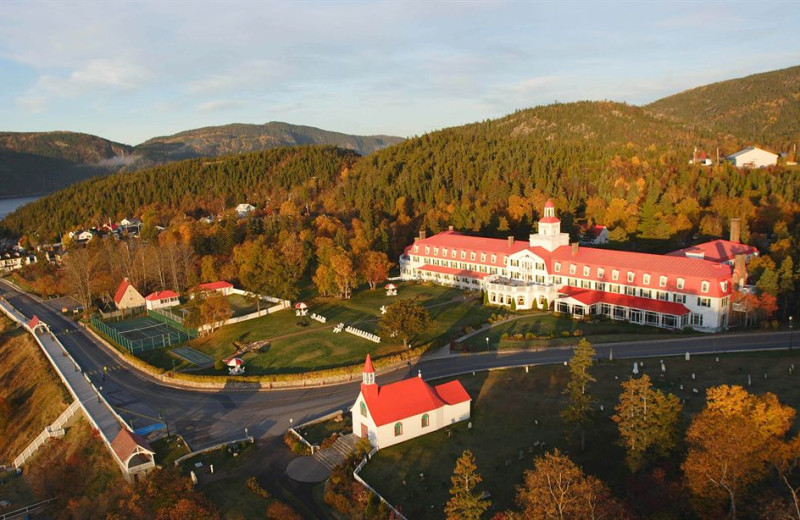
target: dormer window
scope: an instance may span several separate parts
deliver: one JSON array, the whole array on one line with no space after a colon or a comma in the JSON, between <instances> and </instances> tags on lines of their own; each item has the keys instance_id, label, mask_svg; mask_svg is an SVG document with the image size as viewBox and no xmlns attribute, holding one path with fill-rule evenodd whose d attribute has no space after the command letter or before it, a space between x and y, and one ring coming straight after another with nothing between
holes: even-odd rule
<instances>
[{"instance_id":1,"label":"dormer window","mask_svg":"<svg viewBox=\"0 0 800 520\"><path fill-rule=\"evenodd\" d=\"M554 271L555 273L559 273L561 270L561 266L560 262L555 262L554 265Z\"/></svg>"},{"instance_id":2,"label":"dormer window","mask_svg":"<svg viewBox=\"0 0 800 520\"><path fill-rule=\"evenodd\" d=\"M681 290L684 289L684 285L685 281L683 278L678 278L676 284L677 289Z\"/></svg>"},{"instance_id":3,"label":"dormer window","mask_svg":"<svg viewBox=\"0 0 800 520\"><path fill-rule=\"evenodd\" d=\"M584 266L583 269L583 276L589 276L590 274L590 269L588 266Z\"/></svg>"},{"instance_id":4,"label":"dormer window","mask_svg":"<svg viewBox=\"0 0 800 520\"><path fill-rule=\"evenodd\" d=\"M727 292L728 285L727 281L724 281L720 284L722 292Z\"/></svg>"},{"instance_id":5,"label":"dormer window","mask_svg":"<svg viewBox=\"0 0 800 520\"><path fill-rule=\"evenodd\" d=\"M466 252L462 250L460 254L460 258L463 260L466 259Z\"/></svg>"},{"instance_id":6,"label":"dormer window","mask_svg":"<svg viewBox=\"0 0 800 520\"><path fill-rule=\"evenodd\" d=\"M598 268L597 271L597 277L601 279L604 278L604 268Z\"/></svg>"},{"instance_id":7,"label":"dormer window","mask_svg":"<svg viewBox=\"0 0 800 520\"><path fill-rule=\"evenodd\" d=\"M476 259L476 255L475 252L471 252L470 255L470 260L474 261Z\"/></svg>"},{"instance_id":8,"label":"dormer window","mask_svg":"<svg viewBox=\"0 0 800 520\"><path fill-rule=\"evenodd\" d=\"M569 269L569 273L573 275L576 273L576 266L573 264L571 264Z\"/></svg>"},{"instance_id":9,"label":"dormer window","mask_svg":"<svg viewBox=\"0 0 800 520\"><path fill-rule=\"evenodd\" d=\"M650 283L650 275L648 274L644 274L643 277L643 284L645 285L649 285Z\"/></svg>"},{"instance_id":10,"label":"dormer window","mask_svg":"<svg viewBox=\"0 0 800 520\"><path fill-rule=\"evenodd\" d=\"M439 251L438 247L435 247L434 250L434 256L438 256L439 255Z\"/></svg>"},{"instance_id":11,"label":"dormer window","mask_svg":"<svg viewBox=\"0 0 800 520\"><path fill-rule=\"evenodd\" d=\"M495 264L497 260L496 255L492 254L494 255L491 255L491 263L494 264Z\"/></svg>"},{"instance_id":12,"label":"dormer window","mask_svg":"<svg viewBox=\"0 0 800 520\"><path fill-rule=\"evenodd\" d=\"M428 255L430 254L430 249L427 245L425 248L425 254Z\"/></svg>"},{"instance_id":13,"label":"dormer window","mask_svg":"<svg viewBox=\"0 0 800 520\"><path fill-rule=\"evenodd\" d=\"M662 287L666 287L667 283L667 277L665 276L660 276L659 281L659 286Z\"/></svg>"},{"instance_id":14,"label":"dormer window","mask_svg":"<svg viewBox=\"0 0 800 520\"><path fill-rule=\"evenodd\" d=\"M442 256L445 257L447 256L448 252L447 248L443 248L442 251Z\"/></svg>"},{"instance_id":15,"label":"dormer window","mask_svg":"<svg viewBox=\"0 0 800 520\"><path fill-rule=\"evenodd\" d=\"M631 283L634 282L635 273L629 271L627 274L627 282Z\"/></svg>"},{"instance_id":16,"label":"dormer window","mask_svg":"<svg viewBox=\"0 0 800 520\"><path fill-rule=\"evenodd\" d=\"M701 292L704 293L708 293L709 291L710 285L708 281L702 281L701 286Z\"/></svg>"},{"instance_id":17,"label":"dormer window","mask_svg":"<svg viewBox=\"0 0 800 520\"><path fill-rule=\"evenodd\" d=\"M485 263L486 261L486 255L485 253L481 253L481 263Z\"/></svg>"},{"instance_id":18,"label":"dormer window","mask_svg":"<svg viewBox=\"0 0 800 520\"><path fill-rule=\"evenodd\" d=\"M613 281L617 281L619 278L619 271L615 269L613 270L612 271L612 279Z\"/></svg>"},{"instance_id":19,"label":"dormer window","mask_svg":"<svg viewBox=\"0 0 800 520\"><path fill-rule=\"evenodd\" d=\"M457 254L457 252L455 249L451 251L451 258L455 259Z\"/></svg>"},{"instance_id":20,"label":"dormer window","mask_svg":"<svg viewBox=\"0 0 800 520\"><path fill-rule=\"evenodd\" d=\"M416 245L415 244L413 249L415 253L418 253L419 251L419 247L420 246Z\"/></svg>"}]
</instances>

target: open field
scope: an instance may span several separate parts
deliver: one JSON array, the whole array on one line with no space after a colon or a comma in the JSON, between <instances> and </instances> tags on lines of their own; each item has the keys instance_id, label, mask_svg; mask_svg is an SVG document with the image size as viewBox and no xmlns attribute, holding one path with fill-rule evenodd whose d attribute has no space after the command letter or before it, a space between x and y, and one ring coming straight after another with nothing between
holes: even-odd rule
<instances>
[{"instance_id":1,"label":"open field","mask_svg":"<svg viewBox=\"0 0 800 520\"><path fill-rule=\"evenodd\" d=\"M61 383L54 370L32 337L22 329L14 329L10 321L3 314L0 323L0 464L10 464L16 456L65 410L72 399Z\"/></svg>"},{"instance_id":2,"label":"open field","mask_svg":"<svg viewBox=\"0 0 800 520\"><path fill-rule=\"evenodd\" d=\"M574 444L565 440L563 426L559 414L566 402L562 393L568 378L567 368L561 365L532 367L527 375L523 369L497 371L459 378L473 398L472 430L464 422L450 428L450 434L440 431L380 451L366 467L362 476L392 503L403 507L410 518L443 518L443 505L449 497L450 477L456 459L465 448L475 453L479 472L485 478L481 488L490 491L495 511L514 507L515 486L521 483L523 471L533 467L533 457L555 447L568 452L585 471L605 481L617 496L625 497L633 479L623 464L623 450L616 445L617 433L615 424L610 419L620 391L620 383L631 375L632 362L600 362L592 371L598 381L589 390L597 399L595 418L587 436L587 451L578 454ZM753 385L748 390L754 393L775 392L782 402L800 409L800 375L787 373L791 363L800 366L800 352L777 352L720 356L718 363L715 356L694 357L688 363L682 358L665 358L666 373L662 374L657 360L646 360L642 372L650 375L656 387L675 394L684 401L684 428L691 416L703 408L705 389L721 384L738 384L747 387L747 376L751 373ZM678 453L671 463L673 468L683 460L684 453Z\"/></svg>"}]
</instances>

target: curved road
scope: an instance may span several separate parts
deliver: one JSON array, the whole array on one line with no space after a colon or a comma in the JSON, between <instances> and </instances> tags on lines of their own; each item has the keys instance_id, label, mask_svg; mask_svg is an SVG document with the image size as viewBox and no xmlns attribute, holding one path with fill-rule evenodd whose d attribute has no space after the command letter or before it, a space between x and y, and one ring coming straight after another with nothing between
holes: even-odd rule
<instances>
[{"instance_id":1,"label":"curved road","mask_svg":"<svg viewBox=\"0 0 800 520\"><path fill-rule=\"evenodd\" d=\"M171 387L123 364L102 345L86 334L72 321L62 316L54 303L44 302L17 289L3 280L0 284L0 293L26 316L37 315L48 324L66 348L98 387L102 386L102 393L119 414L137 428L157 422L161 413L172 431L180 433L194 450L243 437L247 427L249 434L261 438L282 436L292 421L297 424L350 405L358 393L358 382L329 386L298 389L261 391L232 389L202 390ZM696 354L755 350L784 349L789 347L790 332L738 334L679 337L674 339L596 345L599 357L607 358L610 347L616 359L683 355L687 351ZM423 358L418 364L377 377L380 383L402 379L421 370L427 380L494 368L564 362L570 357L571 348L546 350L480 354ZM105 365L110 369L103 381L103 369Z\"/></svg>"}]
</instances>

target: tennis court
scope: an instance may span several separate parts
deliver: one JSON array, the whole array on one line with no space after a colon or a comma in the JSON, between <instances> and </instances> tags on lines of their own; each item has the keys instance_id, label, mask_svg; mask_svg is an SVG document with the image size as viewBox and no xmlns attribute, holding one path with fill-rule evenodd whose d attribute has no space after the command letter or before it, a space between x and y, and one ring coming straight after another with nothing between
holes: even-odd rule
<instances>
[{"instance_id":1,"label":"tennis court","mask_svg":"<svg viewBox=\"0 0 800 520\"><path fill-rule=\"evenodd\" d=\"M104 322L96 316L92 316L92 324L101 332L132 353L142 352L171 346L186 342L192 338L185 332L177 329L164 322L149 316L143 316L124 320Z\"/></svg>"}]
</instances>

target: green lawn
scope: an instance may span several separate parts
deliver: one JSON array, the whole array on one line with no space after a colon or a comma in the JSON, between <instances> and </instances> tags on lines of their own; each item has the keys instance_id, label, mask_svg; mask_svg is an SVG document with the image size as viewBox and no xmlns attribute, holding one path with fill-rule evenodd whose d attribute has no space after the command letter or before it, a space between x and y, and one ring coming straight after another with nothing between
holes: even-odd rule
<instances>
[{"instance_id":1,"label":"green lawn","mask_svg":"<svg viewBox=\"0 0 800 520\"><path fill-rule=\"evenodd\" d=\"M231 294L226 297L233 313L233 317L237 317L249 314L254 313L258 310L258 307L254 301L238 294ZM262 302L261 308L267 306L266 302Z\"/></svg>"},{"instance_id":2,"label":"green lawn","mask_svg":"<svg viewBox=\"0 0 800 520\"><path fill-rule=\"evenodd\" d=\"M165 436L155 441L150 443L151 446L156 453L155 458L156 464L164 466L172 464L178 458L189 453L185 443L178 436L174 435L169 438Z\"/></svg>"},{"instance_id":3,"label":"green lawn","mask_svg":"<svg viewBox=\"0 0 800 520\"><path fill-rule=\"evenodd\" d=\"M349 413L342 413L340 421L335 417L322 422L318 422L308 426L296 429L309 443L316 445L320 445L325 439L330 437L334 433L348 434L352 432L352 415Z\"/></svg>"},{"instance_id":4,"label":"green lawn","mask_svg":"<svg viewBox=\"0 0 800 520\"><path fill-rule=\"evenodd\" d=\"M567 368L561 365L531 367L529 374L522 369L498 371L459 378L473 398L472 429L461 423L451 428L450 434L440 431L380 451L361 475L393 504L401 506L410 518L443 518L442 509L449 496L450 477L456 459L464 449L471 449L476 456L479 473L485 478L481 488L492 493L493 511L514 508L515 486L521 483L523 471L532 468L534 457L553 447L566 451L588 472L604 480L617 496L625 497L632 478L622 463L623 451L616 445L617 435L616 427L610 419L620 391L620 382L626 380L631 373L632 361L602 362L591 371L598 380L589 390L598 399L594 423L587 437L587 451L579 454L575 445L565 440L559 413L566 404L562 393L567 380ZM685 401L684 409L686 420L703 407L705 388L721 384L738 384L746 386L748 373L752 374L753 385L749 390L754 393L775 392L781 401L800 409L800 375L790 375L787 370L791 364L800 365L800 354L792 352L721 355L718 362L714 356L693 357L688 363L682 358L664 358L667 372L663 375L657 360L646 360L643 372L649 374L656 387L673 393ZM683 460L684 453L673 456L672 468Z\"/></svg>"}]
</instances>

